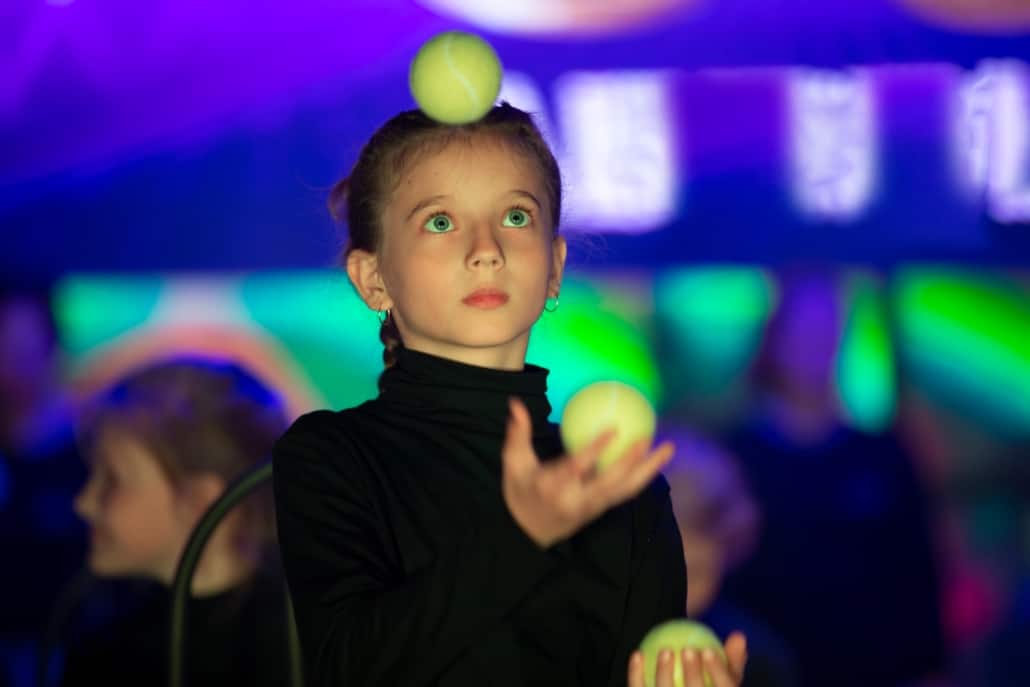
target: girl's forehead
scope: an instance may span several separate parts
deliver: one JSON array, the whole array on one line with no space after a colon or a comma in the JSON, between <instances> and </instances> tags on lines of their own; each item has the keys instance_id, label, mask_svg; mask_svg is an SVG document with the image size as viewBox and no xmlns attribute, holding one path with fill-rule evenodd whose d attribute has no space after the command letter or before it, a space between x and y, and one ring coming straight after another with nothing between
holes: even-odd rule
<instances>
[{"instance_id":1,"label":"girl's forehead","mask_svg":"<svg viewBox=\"0 0 1030 687\"><path fill-rule=\"evenodd\" d=\"M131 430L114 422L108 422L98 431L91 451L93 462L99 464L105 464L112 467L129 470L142 470L158 466L157 459L143 441L133 434Z\"/></svg>"},{"instance_id":2,"label":"girl's forehead","mask_svg":"<svg viewBox=\"0 0 1030 687\"><path fill-rule=\"evenodd\" d=\"M410 155L399 176L400 187L419 185L452 186L463 189L470 181L479 185L501 185L517 180L524 184L542 185L541 172L538 165L525 153L510 143L496 136L480 134L469 136L455 137L446 141L434 142Z\"/></svg>"},{"instance_id":3,"label":"girl's forehead","mask_svg":"<svg viewBox=\"0 0 1030 687\"><path fill-rule=\"evenodd\" d=\"M384 216L388 224L409 221L413 210L431 200L446 205L486 208L511 199L516 191L528 193L542 205L541 209L545 216L551 214L550 198L538 164L510 144L485 136L479 136L466 140L458 139L422 152L411 159L395 184L386 206Z\"/></svg>"}]
</instances>

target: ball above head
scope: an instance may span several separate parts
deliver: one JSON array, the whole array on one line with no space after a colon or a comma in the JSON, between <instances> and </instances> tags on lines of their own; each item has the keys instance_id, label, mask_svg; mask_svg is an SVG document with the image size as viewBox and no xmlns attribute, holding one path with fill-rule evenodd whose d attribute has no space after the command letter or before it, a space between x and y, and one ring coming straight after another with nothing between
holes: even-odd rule
<instances>
[{"instance_id":1,"label":"ball above head","mask_svg":"<svg viewBox=\"0 0 1030 687\"><path fill-rule=\"evenodd\" d=\"M561 436L567 452L575 453L587 445L604 431L614 429L616 434L603 451L597 463L598 470L604 470L619 458L631 444L643 439L653 440L656 427L655 412L649 401L635 388L617 381L603 381L588 385L573 395L564 408L560 425Z\"/></svg>"},{"instance_id":2,"label":"ball above head","mask_svg":"<svg viewBox=\"0 0 1030 687\"><path fill-rule=\"evenodd\" d=\"M664 622L651 629L643 639L639 647L644 657L645 683L648 687L655 687L655 678L660 650L671 649L675 655L673 680L675 687L684 687L685 678L680 657L683 649L692 648L697 650L712 649L725 665L727 660L723 646L717 635L702 623L685 619L677 619ZM705 670L704 679L705 687L711 687L713 683L710 675Z\"/></svg>"},{"instance_id":3,"label":"ball above head","mask_svg":"<svg viewBox=\"0 0 1030 687\"><path fill-rule=\"evenodd\" d=\"M411 64L409 72L409 86L416 103L427 116L442 123L456 125L474 122L484 116L493 106L500 90L502 69L498 56L488 42L474 34L458 31L449 31L435 35L421 46Z\"/></svg>"}]
</instances>

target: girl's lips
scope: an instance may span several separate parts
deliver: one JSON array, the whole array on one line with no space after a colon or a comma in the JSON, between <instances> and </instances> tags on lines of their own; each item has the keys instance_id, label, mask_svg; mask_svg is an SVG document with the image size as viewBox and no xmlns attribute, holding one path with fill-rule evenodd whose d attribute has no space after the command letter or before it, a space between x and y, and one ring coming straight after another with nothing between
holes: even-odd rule
<instances>
[{"instance_id":1,"label":"girl's lips","mask_svg":"<svg viewBox=\"0 0 1030 687\"><path fill-rule=\"evenodd\" d=\"M470 306L485 309L490 309L498 307L505 304L509 299L508 295L501 291L493 289L482 289L474 292L461 301Z\"/></svg>"}]
</instances>

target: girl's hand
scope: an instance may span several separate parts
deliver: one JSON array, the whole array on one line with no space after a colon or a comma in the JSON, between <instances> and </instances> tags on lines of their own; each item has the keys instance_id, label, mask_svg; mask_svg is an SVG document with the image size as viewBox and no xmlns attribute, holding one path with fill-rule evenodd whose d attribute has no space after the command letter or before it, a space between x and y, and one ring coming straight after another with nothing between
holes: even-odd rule
<instances>
[{"instance_id":1,"label":"girl's hand","mask_svg":"<svg viewBox=\"0 0 1030 687\"><path fill-rule=\"evenodd\" d=\"M518 524L538 545L545 548L570 536L610 508L633 497L649 484L673 455L673 445L667 441L653 451L649 451L649 441L643 440L633 445L615 462L599 473L594 469L603 448L614 436L612 432L606 432L580 451L543 464L532 447L532 429L528 412L520 400L512 399L506 437L502 452L502 491L507 507Z\"/></svg>"},{"instance_id":2,"label":"girl's hand","mask_svg":"<svg viewBox=\"0 0 1030 687\"><path fill-rule=\"evenodd\" d=\"M683 650L677 658L674 652L666 650L659 655L657 674L645 684L644 661L641 652L637 651L632 655L629 663L627 677L628 687L674 687L673 674L674 658L682 661L684 680L683 687L707 687L703 676L706 672L711 679L710 687L739 687L742 681L746 662L746 639L740 632L734 632L727 638L724 647L728 662L727 667L713 651L699 652L692 650Z\"/></svg>"}]
</instances>

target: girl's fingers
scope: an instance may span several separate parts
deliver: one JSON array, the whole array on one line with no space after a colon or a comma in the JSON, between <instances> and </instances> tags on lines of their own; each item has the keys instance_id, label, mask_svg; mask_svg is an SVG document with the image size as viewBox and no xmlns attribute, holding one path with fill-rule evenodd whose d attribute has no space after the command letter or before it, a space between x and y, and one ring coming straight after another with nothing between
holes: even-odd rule
<instances>
[{"instance_id":1,"label":"girl's fingers","mask_svg":"<svg viewBox=\"0 0 1030 687\"><path fill-rule=\"evenodd\" d=\"M737 687L739 684L739 680L733 677L730 670L719 655L711 649L706 649L700 653L701 658L700 663L703 670L711 679L712 687Z\"/></svg>"},{"instance_id":2,"label":"girl's fingers","mask_svg":"<svg viewBox=\"0 0 1030 687\"><path fill-rule=\"evenodd\" d=\"M684 674L684 687L705 687L701 660L700 655L697 650L688 648L681 651L681 658Z\"/></svg>"},{"instance_id":3,"label":"girl's fingers","mask_svg":"<svg viewBox=\"0 0 1030 687\"><path fill-rule=\"evenodd\" d=\"M598 473L588 486L594 490L604 493L616 493L637 469L639 464L647 458L648 443L647 439L641 439L628 447L617 460L608 465L606 469Z\"/></svg>"},{"instance_id":4,"label":"girl's fingers","mask_svg":"<svg viewBox=\"0 0 1030 687\"><path fill-rule=\"evenodd\" d=\"M657 665L657 671L655 681L656 687L675 687L674 676L676 652L669 649L663 649L659 651Z\"/></svg>"},{"instance_id":5,"label":"girl's fingers","mask_svg":"<svg viewBox=\"0 0 1030 687\"><path fill-rule=\"evenodd\" d=\"M601 455L605 448L613 439L615 435L615 431L610 429L603 432L592 440L588 445L577 452L568 457L574 467L577 475L581 477L591 473L594 469Z\"/></svg>"},{"instance_id":6,"label":"girl's fingers","mask_svg":"<svg viewBox=\"0 0 1030 687\"><path fill-rule=\"evenodd\" d=\"M647 441L634 445L620 460L613 464L598 477L595 484L607 506L620 503L637 494L653 480L672 457L675 447L669 442L663 442L655 451L647 452Z\"/></svg>"},{"instance_id":7,"label":"girl's fingers","mask_svg":"<svg viewBox=\"0 0 1030 687\"><path fill-rule=\"evenodd\" d=\"M644 668L644 662L643 657L640 651L635 651L632 655L628 664L627 681L628 687L645 687Z\"/></svg>"},{"instance_id":8,"label":"girl's fingers","mask_svg":"<svg viewBox=\"0 0 1030 687\"><path fill-rule=\"evenodd\" d=\"M743 677L747 659L747 645L746 638L741 632L732 632L724 644L724 649L728 660L730 673L735 680L739 683Z\"/></svg>"}]
</instances>

